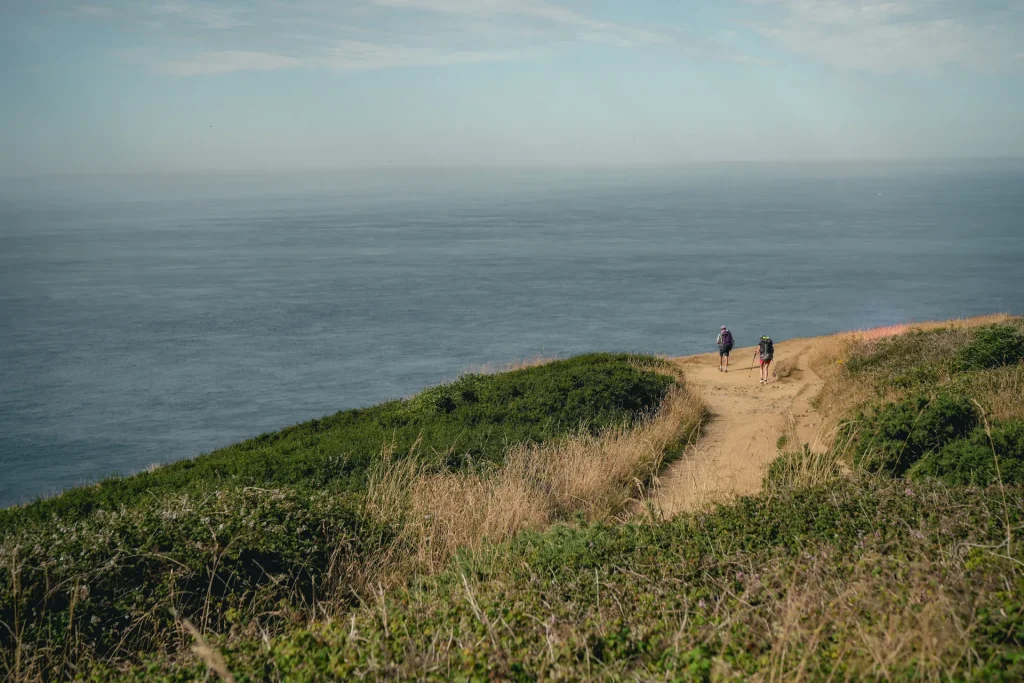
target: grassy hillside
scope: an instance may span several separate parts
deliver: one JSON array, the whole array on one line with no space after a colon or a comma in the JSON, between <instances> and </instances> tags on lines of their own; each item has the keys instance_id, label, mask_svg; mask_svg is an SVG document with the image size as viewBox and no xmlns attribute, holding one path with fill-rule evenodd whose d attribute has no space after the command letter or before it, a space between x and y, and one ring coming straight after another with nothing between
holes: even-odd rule
<instances>
[{"instance_id":1,"label":"grassy hillside","mask_svg":"<svg viewBox=\"0 0 1024 683\"><path fill-rule=\"evenodd\" d=\"M4 510L0 516L0 671L25 679L65 677L94 663L128 663L150 652L178 652L188 639L181 626L187 619L205 632L257 634L276 633L294 623L351 608L371 580L405 554L404 520L394 515L395 473L414 471L421 476L467 475L499 470L509 452L529 452L571 438L584 439L613 430L631 430L651 417L677 380L650 369L665 365L652 358L598 353L493 376L469 375L411 398L308 422L203 456L130 477L115 478L22 507Z\"/></svg>"},{"instance_id":2,"label":"grassy hillside","mask_svg":"<svg viewBox=\"0 0 1024 683\"><path fill-rule=\"evenodd\" d=\"M24 520L44 520L56 515L66 519L86 516L98 509L111 510L157 496L183 492L196 493L239 487L305 486L342 491L363 491L369 468L385 447L403 455L416 443L419 450L437 456L443 466L454 470L472 462L500 462L508 445L525 442L540 442L584 426L594 433L657 407L672 380L662 375L638 372L627 355L594 354L500 375L466 375L455 382L431 388L410 399L342 412L257 437L197 458L185 460L129 477L116 477L25 506L0 510L0 533L16 527ZM656 362L650 358L637 360L649 364Z\"/></svg>"},{"instance_id":3,"label":"grassy hillside","mask_svg":"<svg viewBox=\"0 0 1024 683\"><path fill-rule=\"evenodd\" d=\"M657 382L650 403L613 414L632 423L579 434L551 433L524 447L499 447L493 466L479 467L432 454L428 459L382 457L362 470L362 486L310 496L310 488L232 489L195 498L172 492L149 504L146 497L120 513L96 512L66 528L94 539L97 548L58 589L87 602L93 593L83 568L100 573L130 560L101 550L101 540L173 518L177 535L161 535L164 551L197 561L174 575L194 577L188 622L170 615L147 643L132 631L129 647L77 652L65 669L97 679L187 681L214 674L241 680L433 679L772 680L1024 680L1024 488L1021 422L1024 418L1024 322L1002 318L991 325L951 324L826 338L817 343L811 363L825 383L816 401L830 436L828 450L813 452L799 444L770 467L763 493L671 520L656 519L631 503L657 468L692 436L705 411L680 381L640 371L627 357L602 358L641 383ZM5 563L29 567L68 556L57 521L22 521L5 538ZM99 623L111 624L133 599L116 589L105 596ZM264 543L287 560L262 574ZM42 570L33 574L36 587L59 584ZM657 401L660 410L638 421L635 416ZM31 560L18 560L32 542L39 544ZM132 538L130 547L146 548L153 538ZM61 632L70 608L46 633ZM210 571L228 562L231 572Z\"/></svg>"},{"instance_id":4,"label":"grassy hillside","mask_svg":"<svg viewBox=\"0 0 1024 683\"><path fill-rule=\"evenodd\" d=\"M328 680L354 677L451 680L534 679L812 680L851 679L1020 680L1024 675L1024 550L1020 542L1024 493L1018 474L1024 329L1019 320L993 327L949 327L872 340L853 334L824 341L815 361L827 382L818 401L837 429L832 451L786 453L771 467L763 494L669 521L561 525L463 549L440 573L410 578L341 618L321 620L269 641L218 638L215 665L245 680ZM186 680L203 675L208 665L198 659L157 658L125 675L134 680Z\"/></svg>"}]
</instances>

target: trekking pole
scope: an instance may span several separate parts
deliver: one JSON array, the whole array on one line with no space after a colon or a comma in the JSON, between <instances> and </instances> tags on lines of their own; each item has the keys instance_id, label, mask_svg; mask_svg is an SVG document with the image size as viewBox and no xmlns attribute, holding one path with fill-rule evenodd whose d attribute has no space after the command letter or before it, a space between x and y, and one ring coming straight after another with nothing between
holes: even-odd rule
<instances>
[{"instance_id":1,"label":"trekking pole","mask_svg":"<svg viewBox=\"0 0 1024 683\"><path fill-rule=\"evenodd\" d=\"M756 349L752 358L752 363L748 372L748 379L750 375L754 366L754 362L756 359L758 351Z\"/></svg>"}]
</instances>

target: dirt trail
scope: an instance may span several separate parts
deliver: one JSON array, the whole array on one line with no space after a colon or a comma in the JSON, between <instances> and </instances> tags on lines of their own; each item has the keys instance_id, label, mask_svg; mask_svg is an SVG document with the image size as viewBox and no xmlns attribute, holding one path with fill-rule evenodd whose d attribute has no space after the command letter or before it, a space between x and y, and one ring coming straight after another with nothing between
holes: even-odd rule
<instances>
[{"instance_id":1,"label":"dirt trail","mask_svg":"<svg viewBox=\"0 0 1024 683\"><path fill-rule=\"evenodd\" d=\"M684 372L688 383L703 397L713 415L694 447L680 460L672 464L661 474L654 497L655 506L667 517L684 510L692 510L733 496L754 493L759 490L766 467L778 454L777 440L785 433L794 444L808 443L816 450L819 419L810 402L820 388L820 380L807 363L808 352L814 343L810 340L793 340L776 344L774 368L780 371L787 365L792 369L786 377L772 378L768 385L759 385L758 368L749 371L754 348L735 349L732 354L732 365L728 373L718 372L719 359L716 353L672 359Z\"/></svg>"}]
</instances>

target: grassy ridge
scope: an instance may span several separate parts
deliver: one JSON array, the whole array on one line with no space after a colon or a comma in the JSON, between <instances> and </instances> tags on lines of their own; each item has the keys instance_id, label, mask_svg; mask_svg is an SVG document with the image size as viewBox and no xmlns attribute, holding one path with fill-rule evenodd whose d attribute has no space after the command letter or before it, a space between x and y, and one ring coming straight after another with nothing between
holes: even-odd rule
<instances>
[{"instance_id":1,"label":"grassy ridge","mask_svg":"<svg viewBox=\"0 0 1024 683\"><path fill-rule=\"evenodd\" d=\"M645 369L660 364L656 359L597 353L493 376L470 375L409 399L311 421L194 459L131 477L112 479L24 507L5 510L0 521L0 670L26 679L70 676L92 663L133 661L148 652L179 652L188 641L180 622L187 618L201 629L241 636L275 632L291 623L346 610L394 549L401 525L367 510L366 488L371 470L413 455L418 467L441 473L498 467L511 445L542 444L578 431L595 432L637 422L660 404L675 380Z\"/></svg>"},{"instance_id":2,"label":"grassy ridge","mask_svg":"<svg viewBox=\"0 0 1024 683\"><path fill-rule=\"evenodd\" d=\"M240 486L265 487L292 485L348 491L364 490L367 472L386 444L397 453L406 453L416 442L424 452L437 454L447 469L457 469L471 462L500 462L508 445L529 442L541 442L584 426L594 433L656 408L672 381L663 375L635 370L633 361L654 365L657 360L620 354L593 354L499 375L467 375L452 383L429 389L411 399L343 412L262 435L197 458L182 461L128 477L116 477L25 506L0 510L0 534L27 520L45 520L55 515L67 519L85 516L98 509L114 509L150 497L179 492L211 491Z\"/></svg>"}]
</instances>

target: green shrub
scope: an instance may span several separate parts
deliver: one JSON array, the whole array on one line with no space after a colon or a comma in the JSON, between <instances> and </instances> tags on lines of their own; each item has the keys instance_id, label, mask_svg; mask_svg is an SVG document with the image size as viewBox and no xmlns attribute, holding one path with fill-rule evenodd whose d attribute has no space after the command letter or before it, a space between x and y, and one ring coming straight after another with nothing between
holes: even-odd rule
<instances>
[{"instance_id":1,"label":"green shrub","mask_svg":"<svg viewBox=\"0 0 1024 683\"><path fill-rule=\"evenodd\" d=\"M975 428L967 438L949 442L941 450L926 455L908 471L908 477L918 479L925 477L937 477L950 486L974 485L987 486L997 482L995 460L998 455L999 477L1003 484L1013 484L1024 483L1024 421L1014 421L995 426L991 429L991 440L983 427Z\"/></svg>"},{"instance_id":2,"label":"green shrub","mask_svg":"<svg viewBox=\"0 0 1024 683\"><path fill-rule=\"evenodd\" d=\"M1024 334L1017 327L1009 325L992 325L975 330L971 341L956 354L956 368L961 371L980 370L1019 363L1024 359Z\"/></svg>"},{"instance_id":3,"label":"green shrub","mask_svg":"<svg viewBox=\"0 0 1024 683\"><path fill-rule=\"evenodd\" d=\"M937 450L949 442L967 435L978 425L978 414L974 405L968 398L946 394L931 397L926 394L917 394L898 402L886 404L867 413L863 412L844 427L844 435L851 445L853 464L870 472L881 472L900 476L924 455Z\"/></svg>"}]
</instances>

